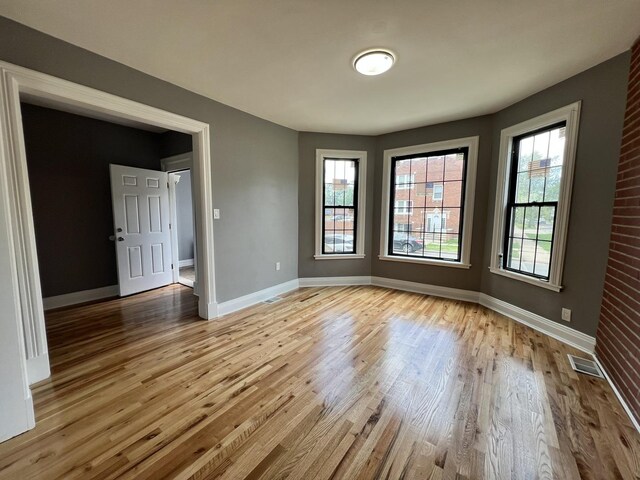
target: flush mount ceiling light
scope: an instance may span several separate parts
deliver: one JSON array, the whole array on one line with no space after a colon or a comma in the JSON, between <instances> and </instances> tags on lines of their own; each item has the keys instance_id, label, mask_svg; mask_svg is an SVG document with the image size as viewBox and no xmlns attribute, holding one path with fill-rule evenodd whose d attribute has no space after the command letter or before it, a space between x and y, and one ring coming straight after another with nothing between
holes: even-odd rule
<instances>
[{"instance_id":1,"label":"flush mount ceiling light","mask_svg":"<svg viewBox=\"0 0 640 480\"><path fill-rule=\"evenodd\" d=\"M372 49L360 53L356 57L353 63L354 68L360 73L368 76L379 75L389 70L393 65L395 61L395 57L390 51L382 49Z\"/></svg>"}]
</instances>

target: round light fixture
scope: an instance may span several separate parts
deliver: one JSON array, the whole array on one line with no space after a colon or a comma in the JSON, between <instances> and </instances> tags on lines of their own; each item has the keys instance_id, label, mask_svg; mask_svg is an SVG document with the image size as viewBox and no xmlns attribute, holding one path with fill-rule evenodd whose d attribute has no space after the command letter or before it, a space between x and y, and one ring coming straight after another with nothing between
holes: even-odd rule
<instances>
[{"instance_id":1,"label":"round light fixture","mask_svg":"<svg viewBox=\"0 0 640 480\"><path fill-rule=\"evenodd\" d=\"M382 49L372 49L360 53L356 57L353 63L355 69L360 73L368 76L379 75L389 70L393 65L395 61L395 57L390 51Z\"/></svg>"}]
</instances>

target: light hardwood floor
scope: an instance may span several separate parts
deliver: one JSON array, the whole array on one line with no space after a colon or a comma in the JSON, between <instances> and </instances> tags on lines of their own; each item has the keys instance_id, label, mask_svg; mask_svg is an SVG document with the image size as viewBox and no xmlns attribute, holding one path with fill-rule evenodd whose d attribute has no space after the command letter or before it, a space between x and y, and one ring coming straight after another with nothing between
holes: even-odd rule
<instances>
[{"instance_id":1,"label":"light hardwood floor","mask_svg":"<svg viewBox=\"0 0 640 480\"><path fill-rule=\"evenodd\" d=\"M313 288L297 290L276 304L262 304L212 322L198 321L192 289L175 286L122 299L46 314L53 376L34 388L37 428L0 445L0 477L16 479L170 478L411 479L534 479L640 479L640 439L605 381L573 373L565 355L575 350L477 305L373 287Z\"/></svg>"}]
</instances>

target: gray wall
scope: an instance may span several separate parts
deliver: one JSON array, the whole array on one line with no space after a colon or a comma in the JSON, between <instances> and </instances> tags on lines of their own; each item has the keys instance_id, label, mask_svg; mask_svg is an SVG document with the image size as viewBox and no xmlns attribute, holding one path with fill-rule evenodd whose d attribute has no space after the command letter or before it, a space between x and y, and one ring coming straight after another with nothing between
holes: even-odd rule
<instances>
[{"instance_id":1,"label":"gray wall","mask_svg":"<svg viewBox=\"0 0 640 480\"><path fill-rule=\"evenodd\" d=\"M178 173L180 180L176 186L176 207L178 244L179 260L185 260L194 259L194 230L193 215L192 192L191 188L192 184L191 172L187 170Z\"/></svg>"},{"instance_id":2,"label":"gray wall","mask_svg":"<svg viewBox=\"0 0 640 480\"><path fill-rule=\"evenodd\" d=\"M373 218L374 206L374 174L376 137L313 133L301 132L299 136L299 214L299 277L366 276L371 275L372 235L370 227ZM355 150L367 151L366 211L365 250L365 259L318 260L314 260L315 246L315 213L316 149Z\"/></svg>"},{"instance_id":3,"label":"gray wall","mask_svg":"<svg viewBox=\"0 0 640 480\"><path fill-rule=\"evenodd\" d=\"M604 280L616 174L624 113L630 56L627 52L547 89L492 115L371 137L300 133L300 245L300 277L367 275L369 271L371 275L483 292L555 321L561 322L561 307L569 307L573 311L571 327L590 335L595 335ZM582 99L582 108L563 284L565 289L559 293L489 273L489 268L500 133L502 129L571 103ZM471 257L472 267L468 270L379 260L383 150L476 135L480 136ZM370 261L370 271L364 261L342 262L332 266L330 261L313 261L314 177L313 165L316 148L371 148L375 148L375 162L369 162L369 174L373 174L373 216L368 218L367 257Z\"/></svg>"},{"instance_id":4,"label":"gray wall","mask_svg":"<svg viewBox=\"0 0 640 480\"><path fill-rule=\"evenodd\" d=\"M47 297L118 284L114 243L107 238L114 233L109 169L111 163L155 170L160 170L160 134L153 133L32 105L22 104L22 113L40 273L43 296Z\"/></svg>"},{"instance_id":5,"label":"gray wall","mask_svg":"<svg viewBox=\"0 0 640 480\"><path fill-rule=\"evenodd\" d=\"M503 110L494 116L493 133L493 156L491 165L487 225L492 225L500 138L502 129L579 100L582 104L566 254L563 279L564 291L557 293L493 274L488 271L491 246L491 233L488 227L486 234L484 265L482 271L482 291L490 295L556 321L561 321L561 307L572 309L571 327L590 335L595 335L604 283L617 168L622 134L630 56L627 52L534 95Z\"/></svg>"},{"instance_id":6,"label":"gray wall","mask_svg":"<svg viewBox=\"0 0 640 480\"><path fill-rule=\"evenodd\" d=\"M211 141L213 193L214 207L221 209L221 219L214 222L217 301L225 301L297 278L297 224L298 136L297 132L247 114L24 26L5 18L0 18L0 60L26 67L208 123L211 127ZM281 261L281 271L275 271L276 261Z\"/></svg>"},{"instance_id":7,"label":"gray wall","mask_svg":"<svg viewBox=\"0 0 640 480\"><path fill-rule=\"evenodd\" d=\"M377 186L374 199L375 209L373 221L373 238L372 275L377 276L470 290L479 290L482 264L486 211L488 172L491 159L491 118L486 116L393 133L380 136L376 156L375 185ZM471 269L463 269L379 260L378 256L380 249L380 225L381 219L383 158L384 150L388 149L467 137L479 136L479 147L471 254Z\"/></svg>"}]
</instances>

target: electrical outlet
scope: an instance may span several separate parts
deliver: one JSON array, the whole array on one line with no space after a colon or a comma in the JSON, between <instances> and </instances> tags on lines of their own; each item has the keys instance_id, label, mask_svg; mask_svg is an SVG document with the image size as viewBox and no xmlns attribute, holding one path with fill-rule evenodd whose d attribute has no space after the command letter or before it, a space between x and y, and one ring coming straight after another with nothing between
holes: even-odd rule
<instances>
[{"instance_id":1,"label":"electrical outlet","mask_svg":"<svg viewBox=\"0 0 640 480\"><path fill-rule=\"evenodd\" d=\"M571 310L566 308L562 308L562 320L568 322L572 321L571 320Z\"/></svg>"},{"instance_id":2,"label":"electrical outlet","mask_svg":"<svg viewBox=\"0 0 640 480\"><path fill-rule=\"evenodd\" d=\"M216 219L220 219L220 209L214 209L213 212L213 218Z\"/></svg>"},{"instance_id":3,"label":"electrical outlet","mask_svg":"<svg viewBox=\"0 0 640 480\"><path fill-rule=\"evenodd\" d=\"M281 266L280 262L276 262L275 265L275 270L278 271L280 270Z\"/></svg>"}]
</instances>

